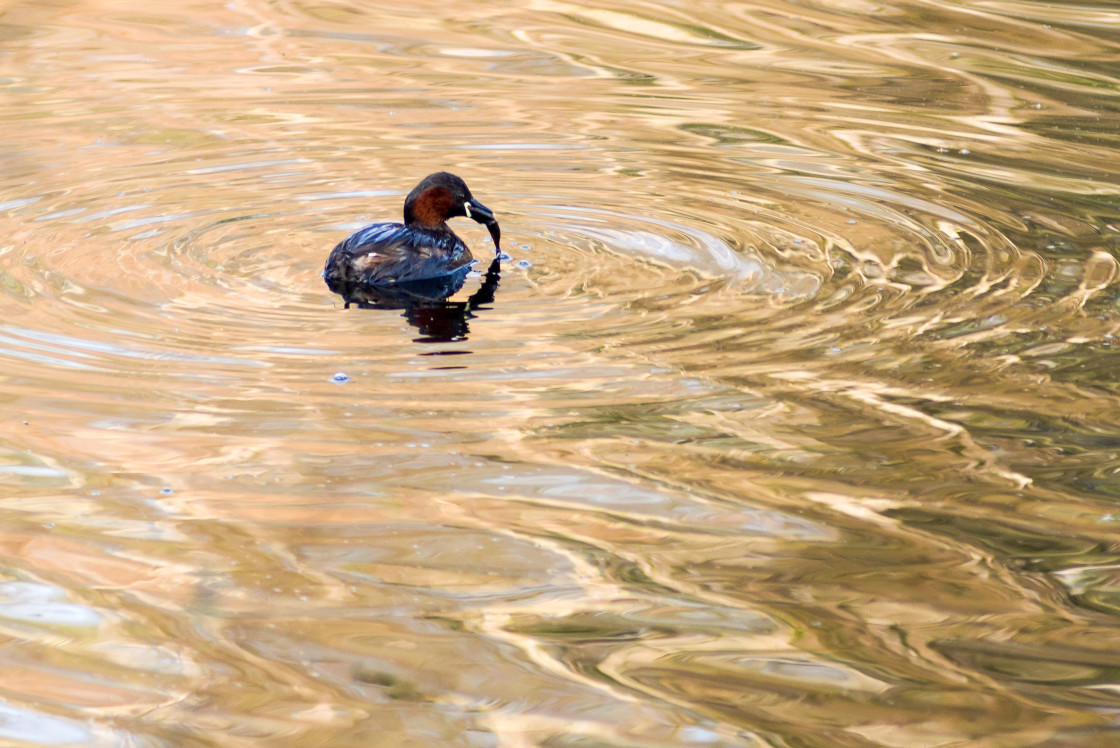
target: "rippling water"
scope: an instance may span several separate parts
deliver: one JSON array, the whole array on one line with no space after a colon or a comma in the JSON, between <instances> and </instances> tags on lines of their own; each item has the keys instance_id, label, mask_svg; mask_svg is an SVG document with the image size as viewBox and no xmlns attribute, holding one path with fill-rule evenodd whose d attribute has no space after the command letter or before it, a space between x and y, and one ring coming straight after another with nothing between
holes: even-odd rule
<instances>
[{"instance_id":1,"label":"rippling water","mask_svg":"<svg viewBox=\"0 0 1120 748\"><path fill-rule=\"evenodd\" d=\"M1120 741L1120 294L1120 15L1112 3L971 2L427 3L387 6L319 0L168 3L8 3L0 12L0 553L0 740L4 745L207 746L1104 746ZM318 276L329 249L356 226L398 216L403 195L428 171L453 170L499 215L508 253L495 296L443 342L414 314L343 307ZM486 230L461 220L455 228L484 256Z\"/></svg>"}]
</instances>

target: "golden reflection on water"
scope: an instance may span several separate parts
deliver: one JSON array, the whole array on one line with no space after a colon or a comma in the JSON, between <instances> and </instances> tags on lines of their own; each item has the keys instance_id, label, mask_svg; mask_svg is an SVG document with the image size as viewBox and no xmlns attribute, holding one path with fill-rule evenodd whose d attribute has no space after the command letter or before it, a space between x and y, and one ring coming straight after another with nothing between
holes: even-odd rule
<instances>
[{"instance_id":1,"label":"golden reflection on water","mask_svg":"<svg viewBox=\"0 0 1120 748\"><path fill-rule=\"evenodd\" d=\"M1117 738L1117 323L1116 13L1109 7L1001 3L642 3L408 4L241 0L167 7L130 3L10 4L0 15L0 399L0 554L0 739L13 745L274 746L916 746L1111 745ZM397 217L405 191L436 168L458 172L499 216L508 253L494 300L476 311L464 333L438 342L398 311L345 309L318 276L329 248L358 225ZM455 228L478 248L487 234L467 223ZM472 277L455 299L463 302L483 281Z\"/></svg>"}]
</instances>

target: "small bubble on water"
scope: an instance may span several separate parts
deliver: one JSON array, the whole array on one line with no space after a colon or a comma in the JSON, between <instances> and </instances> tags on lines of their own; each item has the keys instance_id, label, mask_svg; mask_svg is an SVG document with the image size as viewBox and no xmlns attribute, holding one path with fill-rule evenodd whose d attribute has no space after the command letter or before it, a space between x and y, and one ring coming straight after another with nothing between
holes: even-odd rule
<instances>
[{"instance_id":1,"label":"small bubble on water","mask_svg":"<svg viewBox=\"0 0 1120 748\"><path fill-rule=\"evenodd\" d=\"M165 488L161 489L161 494L168 495L173 494L174 492L172 488L168 487L163 487Z\"/></svg>"},{"instance_id":2,"label":"small bubble on water","mask_svg":"<svg viewBox=\"0 0 1120 748\"><path fill-rule=\"evenodd\" d=\"M854 225L858 222L855 220L849 220L847 223L850 225Z\"/></svg>"},{"instance_id":3,"label":"small bubble on water","mask_svg":"<svg viewBox=\"0 0 1120 748\"><path fill-rule=\"evenodd\" d=\"M527 244L522 244L521 246L520 244L520 249L524 250L528 250L531 249L531 246Z\"/></svg>"},{"instance_id":4,"label":"small bubble on water","mask_svg":"<svg viewBox=\"0 0 1120 748\"><path fill-rule=\"evenodd\" d=\"M959 151L960 154L965 156L970 155L971 151L969 149L965 148Z\"/></svg>"},{"instance_id":5,"label":"small bubble on water","mask_svg":"<svg viewBox=\"0 0 1120 748\"><path fill-rule=\"evenodd\" d=\"M331 381L339 384L343 384L350 381L350 377L346 373L342 372L337 372L331 377Z\"/></svg>"},{"instance_id":6,"label":"small bubble on water","mask_svg":"<svg viewBox=\"0 0 1120 748\"><path fill-rule=\"evenodd\" d=\"M97 490L95 490L91 492L92 497L93 496L99 496L101 495L101 491Z\"/></svg>"},{"instance_id":7,"label":"small bubble on water","mask_svg":"<svg viewBox=\"0 0 1120 748\"><path fill-rule=\"evenodd\" d=\"M507 253L503 251L497 257L502 261L508 261L513 258Z\"/></svg>"},{"instance_id":8,"label":"small bubble on water","mask_svg":"<svg viewBox=\"0 0 1120 748\"><path fill-rule=\"evenodd\" d=\"M525 260L519 260L515 266L521 268L527 268L531 267L531 263Z\"/></svg>"},{"instance_id":9,"label":"small bubble on water","mask_svg":"<svg viewBox=\"0 0 1120 748\"><path fill-rule=\"evenodd\" d=\"M951 54L951 58L955 59L959 58L959 53L957 52L952 52Z\"/></svg>"},{"instance_id":10,"label":"small bubble on water","mask_svg":"<svg viewBox=\"0 0 1120 748\"><path fill-rule=\"evenodd\" d=\"M1040 103L1035 103L1034 106L1035 109L1042 109L1042 104Z\"/></svg>"}]
</instances>

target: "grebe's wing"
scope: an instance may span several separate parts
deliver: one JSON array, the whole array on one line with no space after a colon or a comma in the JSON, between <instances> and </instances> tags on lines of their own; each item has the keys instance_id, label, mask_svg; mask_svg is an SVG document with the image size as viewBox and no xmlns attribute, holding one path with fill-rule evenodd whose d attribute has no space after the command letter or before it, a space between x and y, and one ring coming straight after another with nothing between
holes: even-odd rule
<instances>
[{"instance_id":1,"label":"grebe's wing","mask_svg":"<svg viewBox=\"0 0 1120 748\"><path fill-rule=\"evenodd\" d=\"M455 273L472 262L473 257L465 244L451 231L437 231L389 223L371 225L356 232L335 247L327 261L323 276L329 281L341 281L374 285L385 285L434 278Z\"/></svg>"}]
</instances>

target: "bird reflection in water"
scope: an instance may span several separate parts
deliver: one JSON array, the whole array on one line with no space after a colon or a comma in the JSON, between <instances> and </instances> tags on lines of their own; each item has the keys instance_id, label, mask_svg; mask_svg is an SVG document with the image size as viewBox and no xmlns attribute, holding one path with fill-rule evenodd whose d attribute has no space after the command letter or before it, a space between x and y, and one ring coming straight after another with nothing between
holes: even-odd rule
<instances>
[{"instance_id":1,"label":"bird reflection in water","mask_svg":"<svg viewBox=\"0 0 1120 748\"><path fill-rule=\"evenodd\" d=\"M476 310L481 310L494 301L495 293L500 281L500 258L496 256L486 270L481 287L464 301L446 300L461 289L469 272L469 267L461 268L458 272L440 277L381 286L348 283L344 281L328 280L328 287L343 298L346 309L352 305L363 309L404 310L404 318L422 334L413 342L430 343L465 340L469 333L468 321L476 316Z\"/></svg>"}]
</instances>

